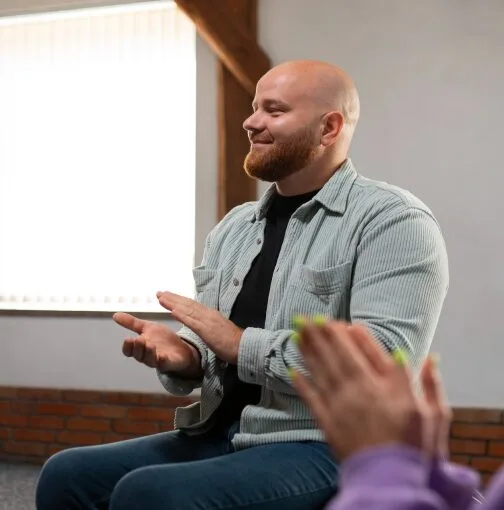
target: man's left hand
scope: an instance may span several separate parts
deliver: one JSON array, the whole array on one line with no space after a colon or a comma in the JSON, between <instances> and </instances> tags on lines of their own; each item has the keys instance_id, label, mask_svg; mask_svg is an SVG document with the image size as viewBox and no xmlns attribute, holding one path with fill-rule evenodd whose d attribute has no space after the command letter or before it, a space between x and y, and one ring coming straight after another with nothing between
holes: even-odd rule
<instances>
[{"instance_id":1,"label":"man's left hand","mask_svg":"<svg viewBox=\"0 0 504 510\"><path fill-rule=\"evenodd\" d=\"M239 345L243 331L232 322L224 317L216 310L208 308L192 299L168 292L158 292L156 295L161 306L172 312L173 317L186 326L199 336L202 341L221 359L232 364L237 364Z\"/></svg>"}]
</instances>

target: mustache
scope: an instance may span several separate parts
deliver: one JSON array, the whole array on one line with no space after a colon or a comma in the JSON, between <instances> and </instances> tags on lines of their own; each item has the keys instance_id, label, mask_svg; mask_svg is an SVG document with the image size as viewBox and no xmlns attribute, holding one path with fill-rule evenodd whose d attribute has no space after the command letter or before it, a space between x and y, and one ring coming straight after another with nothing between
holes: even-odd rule
<instances>
[{"instance_id":1,"label":"mustache","mask_svg":"<svg viewBox=\"0 0 504 510\"><path fill-rule=\"evenodd\" d=\"M272 143L273 140L269 137L262 136L256 135L258 134L249 133L248 137L250 142L253 143Z\"/></svg>"}]
</instances>

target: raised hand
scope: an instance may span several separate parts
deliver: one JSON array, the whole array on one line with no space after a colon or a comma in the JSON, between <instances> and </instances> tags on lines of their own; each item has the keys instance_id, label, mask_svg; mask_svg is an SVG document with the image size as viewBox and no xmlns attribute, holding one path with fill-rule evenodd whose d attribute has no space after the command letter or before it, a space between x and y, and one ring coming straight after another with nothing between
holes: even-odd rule
<instances>
[{"instance_id":1,"label":"raised hand","mask_svg":"<svg viewBox=\"0 0 504 510\"><path fill-rule=\"evenodd\" d=\"M420 398L415 395L410 374L403 355L390 356L382 349L365 328L331 321L321 326L309 324L301 329L299 346L310 377L305 377L299 373L293 373L293 384L317 420L335 454L342 460L351 455L369 447L395 443L407 444L421 449L429 455L438 455L443 453L449 419L434 365L430 359L423 368L421 380L424 388L425 397Z\"/></svg>"},{"instance_id":2,"label":"raised hand","mask_svg":"<svg viewBox=\"0 0 504 510\"><path fill-rule=\"evenodd\" d=\"M192 377L199 377L201 373L200 356L195 348L183 340L167 326L155 322L143 320L126 313L115 313L112 318L116 323L137 334L139 336L126 338L124 341L122 351L125 356L131 357L149 367L158 369L164 372L178 372L181 376Z\"/></svg>"},{"instance_id":3,"label":"raised hand","mask_svg":"<svg viewBox=\"0 0 504 510\"><path fill-rule=\"evenodd\" d=\"M208 308L195 300L169 292L158 292L157 295L159 302L163 307L172 312L173 317L193 331L219 358L232 364L237 364L239 348L243 330L227 319L217 310Z\"/></svg>"}]
</instances>

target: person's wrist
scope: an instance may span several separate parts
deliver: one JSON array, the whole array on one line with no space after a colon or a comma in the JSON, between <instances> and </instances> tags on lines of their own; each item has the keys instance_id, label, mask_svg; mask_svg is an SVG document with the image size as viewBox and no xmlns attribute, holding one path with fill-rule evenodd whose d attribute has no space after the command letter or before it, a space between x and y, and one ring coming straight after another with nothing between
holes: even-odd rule
<instances>
[{"instance_id":1,"label":"person's wrist","mask_svg":"<svg viewBox=\"0 0 504 510\"><path fill-rule=\"evenodd\" d=\"M185 344L188 349L188 362L187 367L179 371L179 375L185 378L196 379L202 377L203 373L201 365L201 357L198 349L188 342L181 338L179 339Z\"/></svg>"}]
</instances>

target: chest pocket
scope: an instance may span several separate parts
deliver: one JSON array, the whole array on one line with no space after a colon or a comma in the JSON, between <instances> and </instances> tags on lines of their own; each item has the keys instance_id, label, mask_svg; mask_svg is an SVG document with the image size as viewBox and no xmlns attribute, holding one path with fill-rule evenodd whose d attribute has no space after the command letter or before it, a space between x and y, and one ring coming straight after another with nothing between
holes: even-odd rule
<instances>
[{"instance_id":1,"label":"chest pocket","mask_svg":"<svg viewBox=\"0 0 504 510\"><path fill-rule=\"evenodd\" d=\"M347 262L327 268L316 269L306 265L302 265L293 280L287 305L287 313L311 316L318 313L338 319L348 319L349 291L351 283L353 262Z\"/></svg>"},{"instance_id":2,"label":"chest pocket","mask_svg":"<svg viewBox=\"0 0 504 510\"><path fill-rule=\"evenodd\" d=\"M219 305L219 297L222 272L220 269L211 269L199 267L193 268L193 276L195 284L196 300L200 303L209 308L218 309Z\"/></svg>"}]
</instances>

